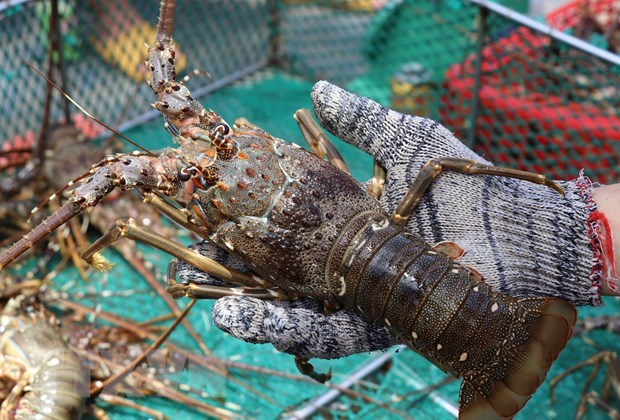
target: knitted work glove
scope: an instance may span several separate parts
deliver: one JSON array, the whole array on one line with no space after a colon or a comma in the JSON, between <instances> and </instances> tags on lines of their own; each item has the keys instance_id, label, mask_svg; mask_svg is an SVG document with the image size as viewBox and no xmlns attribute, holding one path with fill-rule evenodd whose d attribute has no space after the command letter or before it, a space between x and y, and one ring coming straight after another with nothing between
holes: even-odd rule
<instances>
[{"instance_id":1,"label":"knitted work glove","mask_svg":"<svg viewBox=\"0 0 620 420\"><path fill-rule=\"evenodd\" d=\"M550 188L523 181L494 176L466 175L446 171L438 176L414 211L406 227L432 244L443 241L453 241L467 252L459 262L474 267L494 289L514 297L554 296L566 299L576 305L599 304L602 272L599 266L593 267L593 240L598 239L589 231L594 228L591 214L596 209L592 197L592 184L583 176L573 181L559 183L566 191L565 197ZM322 125L333 134L374 156L387 171L386 187L380 201L385 211L391 213L400 202L422 166L434 157L461 157L489 164L454 137L450 131L435 121L391 111L370 100L356 96L326 82L318 82L312 92L314 110Z\"/></svg>"},{"instance_id":2,"label":"knitted work glove","mask_svg":"<svg viewBox=\"0 0 620 420\"><path fill-rule=\"evenodd\" d=\"M593 185L585 178L560 183L567 193L563 196L549 188L523 181L484 175L465 175L444 171L433 183L415 210L407 225L409 230L421 236L428 242L454 241L467 252L459 262L472 266L482 274L486 282L497 290L516 297L535 296L558 296L578 305L599 304L602 273L599 259L596 222L592 216L596 209L591 196ZM462 157L488 163L466 147L445 128L432 120L401 114L384 108L373 101L356 96L326 82L318 82L312 92L314 110L322 125L336 136L373 155L387 171L386 187L380 201L385 211L390 214L400 202L421 167L430 159L440 157ZM328 316L314 310L318 307L305 301L296 303L258 301L250 298L229 297L218 300L213 309L214 323L223 330L246 341L257 343L272 342L279 350L307 357L333 358L390 346L394 343L385 329L368 324L355 314L343 311Z\"/></svg>"},{"instance_id":3,"label":"knitted work glove","mask_svg":"<svg viewBox=\"0 0 620 420\"><path fill-rule=\"evenodd\" d=\"M290 302L286 301L274 302L245 297L225 297L217 300L212 310L214 324L224 331L240 339L254 344L272 343L279 351L303 357L328 359L343 357L347 355L387 348L396 343L384 327L378 327L368 323L358 314L343 310L325 316L321 304L315 300L308 298ZM184 282L230 287L234 285L218 279L180 260L177 264L177 278ZM199 253L232 268L249 272L250 270L223 250L205 241L188 247Z\"/></svg>"}]
</instances>

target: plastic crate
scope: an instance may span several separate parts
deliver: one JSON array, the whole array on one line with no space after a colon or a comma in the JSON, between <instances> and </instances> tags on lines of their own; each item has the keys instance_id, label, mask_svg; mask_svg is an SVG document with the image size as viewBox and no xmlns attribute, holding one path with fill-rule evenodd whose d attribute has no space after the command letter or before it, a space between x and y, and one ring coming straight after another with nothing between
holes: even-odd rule
<instances>
[{"instance_id":1,"label":"plastic crate","mask_svg":"<svg viewBox=\"0 0 620 420\"><path fill-rule=\"evenodd\" d=\"M579 92L580 86L573 86L574 92L561 87L561 82L554 86L553 77L561 77L573 80L592 80L600 84L610 72L599 72L600 61L583 52L559 48L549 37L524 27L519 27L484 47L481 56L481 81L478 96L478 115L476 119L474 147L488 159L499 164L542 173L562 179L573 178L582 167L592 179L603 183L618 181L620 177L618 154L620 147L620 116L617 106L610 106L607 99L597 99L597 95ZM468 138L475 84L476 54L470 54L463 62L452 65L446 72L440 113L444 123L455 130L459 138ZM577 24L582 0L564 6L548 16L554 28L566 30ZM614 1L591 2L590 9L593 13L604 11L605 16L611 15ZM619 95L615 94L612 105L617 105Z\"/></svg>"},{"instance_id":2,"label":"plastic crate","mask_svg":"<svg viewBox=\"0 0 620 420\"><path fill-rule=\"evenodd\" d=\"M551 27L561 30L565 30L576 26L579 19L583 13L585 7L595 16L597 20L605 29L611 24L612 20L620 10L620 3L616 0L576 0L558 8L546 16L547 22Z\"/></svg>"}]
</instances>

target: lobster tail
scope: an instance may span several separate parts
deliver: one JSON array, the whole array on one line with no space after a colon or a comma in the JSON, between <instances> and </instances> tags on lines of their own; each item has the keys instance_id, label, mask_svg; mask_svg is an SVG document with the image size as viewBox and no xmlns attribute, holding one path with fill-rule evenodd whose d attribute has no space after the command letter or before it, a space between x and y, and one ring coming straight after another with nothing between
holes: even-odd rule
<instances>
[{"instance_id":1,"label":"lobster tail","mask_svg":"<svg viewBox=\"0 0 620 420\"><path fill-rule=\"evenodd\" d=\"M466 376L462 384L459 399L459 419L490 419L512 417L521 409L544 380L551 365L565 346L572 334L576 319L576 312L573 306L562 300L554 298L526 298L517 300L515 338L523 341L506 360L505 366L492 368L487 372L472 378Z\"/></svg>"}]
</instances>

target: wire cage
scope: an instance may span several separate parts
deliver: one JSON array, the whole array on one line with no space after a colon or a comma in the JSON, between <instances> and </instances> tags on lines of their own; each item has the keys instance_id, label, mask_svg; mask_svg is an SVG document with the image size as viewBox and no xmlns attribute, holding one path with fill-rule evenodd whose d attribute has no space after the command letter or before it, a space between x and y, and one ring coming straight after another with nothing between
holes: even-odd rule
<instances>
[{"instance_id":1,"label":"wire cage","mask_svg":"<svg viewBox=\"0 0 620 420\"><path fill-rule=\"evenodd\" d=\"M511 22L498 15L484 15L477 50L460 63L455 63L445 74L441 113L443 121L454 129L458 136L469 139L473 146L491 160L522 169L549 173L558 178L567 179L574 176L576 168L584 168L587 175L594 180L604 183L618 181L618 146L620 138L618 107L618 69L617 56L610 56L614 61L607 61L604 53L601 57L593 51L580 49L528 26L511 27ZM559 10L549 16L550 23L557 29L581 33L582 22L589 16L595 16L597 11L612 10L613 1L588 3L573 3L564 9L567 20ZM618 18L616 13L601 13L602 24L612 29L612 17ZM603 33L608 29L601 25Z\"/></svg>"},{"instance_id":2,"label":"wire cage","mask_svg":"<svg viewBox=\"0 0 620 420\"><path fill-rule=\"evenodd\" d=\"M548 17L555 31L514 11L524 12L527 1L377 0L177 0L174 37L177 44L179 79L197 69L210 74L194 75L187 83L195 97L230 121L241 115L276 136L294 141L302 138L291 116L296 109L310 106L309 94L315 80L325 79L397 110L438 119L484 157L499 164L543 173L562 179L574 178L582 168L594 182L620 181L619 58L608 50L571 36L587 14L605 13L599 24L607 30L618 26L618 7L615 1L574 2ZM50 74L83 108L147 148L167 147L170 140L158 113L151 108L154 97L145 80L146 43L152 42L158 11L157 0L58 0L59 48L52 49L51 1L0 1L0 84L2 115L0 142L4 151L34 148L45 119L55 123L72 120L84 139L101 140L106 132L54 91L47 111L48 84L25 65L24 59L46 73L51 54L57 64ZM247 345L208 326L209 303L201 303L201 309L189 315L217 357L229 362L229 378L208 371L187 369L173 377L206 393L201 397L208 403L249 417L272 418L277 416L359 418L366 416L439 418L456 414L458 383L443 384L443 373L407 349L318 363L320 368L333 367L337 390L298 380L291 358L276 352L272 347ZM143 289L131 297L102 295L105 290L121 290L140 282L140 274L133 272L120 257L112 255L115 274L98 283L83 285L75 269L62 271L55 282L60 289L70 282L82 292L96 290L95 297L82 302L143 322L168 310L151 291ZM544 384L522 413L556 415L575 413L576 403L574 382L557 390L557 404L551 404ZM549 377L596 352L596 348L574 339L555 365ZM169 415L202 418L192 407L143 395L131 397ZM354 176L363 181L371 176L372 162L368 156L336 140L349 162ZM17 152L0 156L1 181L16 175L11 160L27 165L29 155ZM165 272L169 257L140 247L160 272ZM180 332L171 337L190 351L199 351L188 337ZM88 168L93 162L70 156L65 165ZM138 415L127 408L105 407L112 416ZM596 336L601 346L614 349L613 338Z\"/></svg>"}]
</instances>

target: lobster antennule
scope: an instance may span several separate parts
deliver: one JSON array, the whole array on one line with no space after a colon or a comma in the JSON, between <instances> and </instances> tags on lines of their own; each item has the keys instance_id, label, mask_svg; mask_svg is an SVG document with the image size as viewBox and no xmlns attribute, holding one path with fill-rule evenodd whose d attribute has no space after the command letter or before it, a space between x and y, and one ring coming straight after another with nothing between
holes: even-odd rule
<instances>
[{"instance_id":1,"label":"lobster antennule","mask_svg":"<svg viewBox=\"0 0 620 420\"><path fill-rule=\"evenodd\" d=\"M175 81L176 80L175 59L176 52L173 44L172 35L174 23L173 18L174 14L175 2L171 1L162 0L160 7L160 12L154 44L148 48L148 59L146 64L150 71L150 75L148 83L158 97L159 101L152 105L157 109L166 115L170 112L168 101L163 98L162 94L171 94L173 86L176 91L180 90Z\"/></svg>"},{"instance_id":2,"label":"lobster antennule","mask_svg":"<svg viewBox=\"0 0 620 420\"><path fill-rule=\"evenodd\" d=\"M516 353L507 364L501 380L491 374L483 380L465 378L461 386L459 401L459 419L490 419L511 418L523 407L544 380L551 365L571 337L576 320L576 312L573 306L562 300L554 298L527 298L518 300L518 304L524 307L526 317L531 320L526 328L528 339L516 349Z\"/></svg>"},{"instance_id":3,"label":"lobster antennule","mask_svg":"<svg viewBox=\"0 0 620 420\"><path fill-rule=\"evenodd\" d=\"M156 36L156 42L169 42L172 37L174 25L174 18L175 0L162 0L160 4L160 10Z\"/></svg>"}]
</instances>

